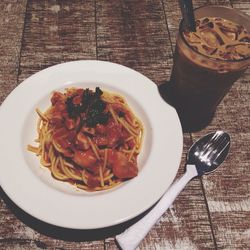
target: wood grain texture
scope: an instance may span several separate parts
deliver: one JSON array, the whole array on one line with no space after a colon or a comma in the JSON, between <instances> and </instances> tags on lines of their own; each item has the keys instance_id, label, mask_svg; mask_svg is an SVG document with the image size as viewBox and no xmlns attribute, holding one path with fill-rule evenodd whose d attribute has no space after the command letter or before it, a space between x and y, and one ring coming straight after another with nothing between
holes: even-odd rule
<instances>
[{"instance_id":1,"label":"wood grain texture","mask_svg":"<svg viewBox=\"0 0 250 250\"><path fill-rule=\"evenodd\" d=\"M176 42L176 38L178 33L179 23L182 17L180 9L179 1L173 1L163 0L163 4L169 31L170 40L172 45L172 50L174 51L175 46Z\"/></svg>"},{"instance_id":2,"label":"wood grain texture","mask_svg":"<svg viewBox=\"0 0 250 250\"><path fill-rule=\"evenodd\" d=\"M1 11L0 14L0 58L1 56L0 65L0 103L2 103L7 96L17 85L18 70L20 61L20 54L22 37L25 17L26 7L26 1L19 1L18 3L15 1L1 1L0 6ZM13 221L18 222L18 220L12 214L3 201L0 192L0 249L8 249L8 243L4 243L8 240L6 234L8 225L13 227Z\"/></svg>"},{"instance_id":3,"label":"wood grain texture","mask_svg":"<svg viewBox=\"0 0 250 250\"><path fill-rule=\"evenodd\" d=\"M250 244L250 222L249 217L250 199L249 192L250 188L249 181L249 167L250 157L249 153L250 143L250 120L249 69L242 78L236 83L223 101L219 106L215 117L210 126L198 133L194 133L191 137L195 140L206 133L220 129L228 131L231 135L232 139L232 146L228 161L217 171L209 176L203 177L203 184L206 200L209 210L209 216L211 220L212 228L216 244L216 248L221 249L248 249ZM249 14L249 1L218 1L193 1L194 7L198 7L207 4L219 4L238 8ZM168 0L164 4L168 19L168 25L170 30L171 40L173 34L177 33L177 24L180 17L180 12L171 12L172 8ZM178 4L174 1L175 6Z\"/></svg>"},{"instance_id":4,"label":"wood grain texture","mask_svg":"<svg viewBox=\"0 0 250 250\"><path fill-rule=\"evenodd\" d=\"M146 237L140 246L140 249L211 249L215 248L211 231L209 220L207 213L206 206L201 187L201 183L199 179L194 179L189 183L177 198L172 206L163 216ZM177 176L178 177L184 173L184 167L186 160L186 153L191 144L191 140L188 135L184 135L184 152L179 170Z\"/></svg>"},{"instance_id":5,"label":"wood grain texture","mask_svg":"<svg viewBox=\"0 0 250 250\"><path fill-rule=\"evenodd\" d=\"M150 1L116 0L111 0L109 1L97 1L97 11L96 15L97 21L97 45L98 59L110 61L123 64L141 72L158 84L165 82L168 74L169 75L172 63L172 58L171 45L168 38L167 27L162 4L160 0L155 1L149 0Z\"/></svg>"},{"instance_id":6,"label":"wood grain texture","mask_svg":"<svg viewBox=\"0 0 250 250\"><path fill-rule=\"evenodd\" d=\"M21 73L18 79L22 80L34 73L40 70L50 66L72 60L91 59L96 59L95 11L95 6L94 1L58 1L54 0L46 1L30 0L28 6L26 17L27 20L24 32L24 37L21 58L21 65L20 69Z\"/></svg>"},{"instance_id":7,"label":"wood grain texture","mask_svg":"<svg viewBox=\"0 0 250 250\"><path fill-rule=\"evenodd\" d=\"M172 206L166 211L162 217L154 226L137 248L143 250L160 249L164 250L195 249L215 249L208 216L200 179L194 179L189 183L177 198ZM184 167L186 160L186 154L191 144L191 139L189 135L185 133L184 140L184 146L182 159L178 173L177 178L181 176L184 172ZM106 249L114 250L118 249L113 238L108 238L106 241Z\"/></svg>"},{"instance_id":8,"label":"wood grain texture","mask_svg":"<svg viewBox=\"0 0 250 250\"><path fill-rule=\"evenodd\" d=\"M231 136L232 143L229 156L225 162L217 171L210 175L202 178L210 215L212 222L212 226L215 236L218 248L223 249L248 249L250 244L250 198L249 194L250 186L249 182L250 176L249 171L250 153L249 155L250 141L250 104L249 69L242 78L235 83L229 93L218 107L215 117L209 126L202 131L193 135L195 139L205 133L217 130L226 130Z\"/></svg>"},{"instance_id":9,"label":"wood grain texture","mask_svg":"<svg viewBox=\"0 0 250 250\"><path fill-rule=\"evenodd\" d=\"M0 8L1 9L0 16L0 56L1 60L0 61L0 102L1 104L8 94L16 87L20 53L22 36L23 32L24 20L26 8L26 0L20 1L17 4L15 0L11 1L0 1Z\"/></svg>"},{"instance_id":10,"label":"wood grain texture","mask_svg":"<svg viewBox=\"0 0 250 250\"><path fill-rule=\"evenodd\" d=\"M166 26L166 21L163 6L160 1L102 1L97 3L97 43L98 59L105 60L109 60L129 66L141 72L159 84L167 80L171 70L172 60L167 59L172 57L172 49ZM171 211L166 213L163 218L150 232L141 244L139 249L180 249L184 247L191 248L207 248L213 249L214 245L202 190L200 181L196 180L190 184L180 196ZM118 249L112 237L106 240L106 249ZM191 143L188 133L184 141L185 146L184 151L184 156ZM183 174L184 158L178 175Z\"/></svg>"},{"instance_id":11,"label":"wood grain texture","mask_svg":"<svg viewBox=\"0 0 250 250\"><path fill-rule=\"evenodd\" d=\"M177 0L111 0L107 1L89 0L48 0L44 1L34 0L23 1L5 0L0 2L0 57L0 102L23 80L38 71L55 64L72 60L87 59L107 60L125 65L137 70L150 78L158 85L168 80L171 73L174 46L179 22L181 16ZM154 249L175 250L184 249L249 249L250 243L250 198L249 194L250 130L250 70L248 70L241 79L237 81L219 106L212 122L208 127L199 132L184 135L184 146L182 160L177 177L184 173L185 156L193 141L208 132L220 129L230 132L232 143L230 153L226 161L218 171L201 179L195 179L190 182L171 207L149 233L137 249L149 250ZM118 250L113 236L135 222L138 218L118 226L99 230L68 230L55 227L41 222L31 217L15 206L0 189L0 249L84 249L88 250L99 249ZM194 8L207 4L220 4L228 6L232 6L250 14L250 5L248 0L220 0L216 1L194 0Z\"/></svg>"},{"instance_id":12,"label":"wood grain texture","mask_svg":"<svg viewBox=\"0 0 250 250\"><path fill-rule=\"evenodd\" d=\"M231 3L233 7L238 9L244 12L249 15L250 15L250 4L249 0L231 0Z\"/></svg>"},{"instance_id":13,"label":"wood grain texture","mask_svg":"<svg viewBox=\"0 0 250 250\"><path fill-rule=\"evenodd\" d=\"M19 83L32 74L40 70L55 64L71 60L88 59L96 59L95 11L95 6L94 1L28 1L20 60L20 65L18 79ZM5 226L0 228L0 249L103 249L104 245L103 240L89 240L90 238L99 237L97 232L92 233L84 231L75 232L68 230L63 230L45 225L34 220L16 208L9 211L1 200L1 225ZM10 42L10 50L14 50L20 51L19 39L14 36L9 38L5 43L6 47ZM23 10L16 18L18 23L23 20ZM9 41L16 39L14 45ZM16 27L13 33L18 31ZM13 12L13 16L18 14ZM13 216L12 212L16 213Z\"/></svg>"},{"instance_id":14,"label":"wood grain texture","mask_svg":"<svg viewBox=\"0 0 250 250\"><path fill-rule=\"evenodd\" d=\"M216 243L218 249L249 249L250 243L250 197L249 193L250 187L249 181L250 177L249 171L250 153L249 155L250 141L250 87L249 82L250 76L250 72L248 69L242 78L239 79L233 86L230 91L218 107L215 117L209 126L200 132L192 134L194 140L206 133L217 130L226 130L231 136L232 141L230 153L226 161L217 171L212 174L202 178L206 199L208 204L209 214ZM241 9L241 10L249 14L250 6L249 1L232 1L226 5Z\"/></svg>"}]
</instances>

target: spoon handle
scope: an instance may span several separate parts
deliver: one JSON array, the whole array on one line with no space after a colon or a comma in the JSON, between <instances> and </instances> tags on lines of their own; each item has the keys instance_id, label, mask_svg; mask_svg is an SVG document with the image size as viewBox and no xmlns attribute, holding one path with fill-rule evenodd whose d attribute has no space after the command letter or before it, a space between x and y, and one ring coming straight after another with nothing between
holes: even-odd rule
<instances>
[{"instance_id":1,"label":"spoon handle","mask_svg":"<svg viewBox=\"0 0 250 250\"><path fill-rule=\"evenodd\" d=\"M187 169L185 173L182 177L175 181L173 185L168 189L156 205L140 220L127 229L126 231L115 237L118 243L123 250L134 250L138 246L141 241L147 234L153 226L163 214L171 205L178 195L184 188L189 181L194 177L198 175L195 165L187 165Z\"/></svg>"}]
</instances>

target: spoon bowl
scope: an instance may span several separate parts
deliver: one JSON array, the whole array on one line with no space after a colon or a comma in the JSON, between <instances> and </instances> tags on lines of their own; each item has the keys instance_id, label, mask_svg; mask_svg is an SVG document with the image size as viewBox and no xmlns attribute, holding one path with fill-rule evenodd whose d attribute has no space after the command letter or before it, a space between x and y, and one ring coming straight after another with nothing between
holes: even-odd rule
<instances>
[{"instance_id":1,"label":"spoon bowl","mask_svg":"<svg viewBox=\"0 0 250 250\"><path fill-rule=\"evenodd\" d=\"M171 205L175 199L178 195L183 189L190 180L197 176L201 176L204 174L209 173L217 169L225 159L228 154L230 146L230 135L222 131L216 131L216 132L208 134L203 137L193 144L188 153L187 160L187 165L185 174L180 178L175 181L172 185L165 193L159 201L149 213L144 216L144 217L121 234L116 236L116 239L118 243L123 250L134 250L138 246L141 241L146 235L151 228Z\"/></svg>"},{"instance_id":2,"label":"spoon bowl","mask_svg":"<svg viewBox=\"0 0 250 250\"><path fill-rule=\"evenodd\" d=\"M226 158L228 154L230 146L230 137L228 133L221 131L217 131L214 133L210 133L206 135L194 143L190 149L187 156L187 163L195 165L199 176L210 173L216 169Z\"/></svg>"}]
</instances>

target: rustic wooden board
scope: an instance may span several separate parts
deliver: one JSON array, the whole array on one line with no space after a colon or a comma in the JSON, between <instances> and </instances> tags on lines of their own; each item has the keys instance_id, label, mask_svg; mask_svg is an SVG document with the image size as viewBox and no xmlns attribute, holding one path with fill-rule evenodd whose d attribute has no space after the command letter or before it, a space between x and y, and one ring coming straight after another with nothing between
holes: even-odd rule
<instances>
[{"instance_id":1,"label":"rustic wooden board","mask_svg":"<svg viewBox=\"0 0 250 250\"><path fill-rule=\"evenodd\" d=\"M141 72L158 84L165 82L171 68L172 60L171 44L168 38L168 33L161 1L160 0L156 1L136 1L130 0L126 1L118 0L112 0L108 1L97 1L97 11L96 15L97 21L97 55L99 60L106 60L123 64Z\"/></svg>"},{"instance_id":2,"label":"rustic wooden board","mask_svg":"<svg viewBox=\"0 0 250 250\"><path fill-rule=\"evenodd\" d=\"M192 134L195 139L205 133L217 130L226 130L231 136L232 141L230 153L226 161L217 171L210 175L203 177L203 183L204 187L213 229L218 248L225 249L248 249L250 244L250 234L249 230L250 224L250 198L249 193L250 187L249 182L250 176L249 171L250 153L249 155L250 141L250 91L249 82L250 76L249 69L242 78L235 83L229 93L218 107L215 117L209 126L201 132Z\"/></svg>"},{"instance_id":3,"label":"rustic wooden board","mask_svg":"<svg viewBox=\"0 0 250 250\"><path fill-rule=\"evenodd\" d=\"M139 246L138 249L177 249L214 249L215 246L212 235L203 192L200 179L195 179L190 182L179 196L171 207L155 225ZM177 177L178 177L184 173L184 168L186 153L191 143L191 139L189 135L185 133L184 140L184 151ZM117 246L113 238L106 238L106 249L117 249Z\"/></svg>"},{"instance_id":4,"label":"rustic wooden board","mask_svg":"<svg viewBox=\"0 0 250 250\"><path fill-rule=\"evenodd\" d=\"M249 69L241 79L237 81L219 106L212 122L207 128L199 132L191 134L194 140L206 133L221 129L230 133L232 142L229 156L225 163L215 172L208 176L203 176L202 181L208 206L211 223L216 243L217 249L249 249L250 243L250 198L249 193L250 187L249 182L250 176L249 171L250 153L249 155L250 141L250 87L249 83L250 75ZM231 1L231 5L235 8L238 8L249 14L250 6L249 1Z\"/></svg>"},{"instance_id":5,"label":"rustic wooden board","mask_svg":"<svg viewBox=\"0 0 250 250\"><path fill-rule=\"evenodd\" d=\"M26 10L26 1L24 0L17 3L13 0L14 1L0 1L0 8L1 9L0 16L0 58L1 56L0 65L0 102L1 104L8 94L13 90L17 83L17 78L21 45L22 36L24 23L24 19Z\"/></svg>"},{"instance_id":6,"label":"rustic wooden board","mask_svg":"<svg viewBox=\"0 0 250 250\"><path fill-rule=\"evenodd\" d=\"M170 75L172 64L172 49L169 37L169 32L167 28L163 5L158 1L107 1L97 2L97 45L98 59L103 60L109 60L129 66L141 72L152 79L156 84L160 84L166 81ZM202 190L200 181L196 180L191 183L187 187L177 200L174 205L155 226L141 244L139 249L160 249L207 248L213 249L214 245ZM107 238L106 243L107 249L118 249L113 238ZM184 157L187 150L192 143L187 133L184 140ZM183 158L181 166L178 175L184 172L184 165L185 159ZM170 5L168 9L174 9ZM165 5L170 4L166 1Z\"/></svg>"},{"instance_id":7,"label":"rustic wooden board","mask_svg":"<svg viewBox=\"0 0 250 250\"><path fill-rule=\"evenodd\" d=\"M37 1L28 1L20 59L20 63L18 79L19 84L24 79L36 72L49 66L66 61L84 59L96 59L95 11L95 6L94 1ZM10 210L7 208L2 200L0 205L1 211L0 223L5 226L0 227L0 249L103 249L104 247L102 232L76 231L64 230L40 223L18 209L3 195ZM11 31L10 36L6 36L4 45L9 47L4 55L7 59L11 57L8 52L13 50L12 57L17 59L13 59L12 64L5 65L8 71L4 72L8 81L13 81L13 87L17 81L17 75L8 80L8 75L11 75L11 70L15 73L18 68L18 63L15 65L19 55L20 47L20 38L22 34L22 26L24 10L26 5L25 2L17 8L13 8L13 13L10 13L9 18L14 20L19 26L14 23L11 26L4 28ZM5 94L12 89L7 84L3 93ZM6 4L7 9L11 7ZM92 240L96 238L102 240ZM1 80L5 78L1 76Z\"/></svg>"},{"instance_id":8,"label":"rustic wooden board","mask_svg":"<svg viewBox=\"0 0 250 250\"><path fill-rule=\"evenodd\" d=\"M249 9L250 5L249 0L231 0L232 7L239 9L249 15L250 15L250 7Z\"/></svg>"},{"instance_id":9,"label":"rustic wooden board","mask_svg":"<svg viewBox=\"0 0 250 250\"><path fill-rule=\"evenodd\" d=\"M95 59L112 61L126 65L146 75L159 85L168 80L171 72L173 53L179 21L181 17L177 1L169 0L115 0L105 1L85 0L63 1L53 0L47 1L29 0L26 7L26 1L3 0L0 4L0 53L1 57L0 66L0 104L9 92L24 79L36 72L49 66L66 61L84 59ZM227 130L231 135L232 143L230 154L224 165L216 172L211 175L190 182L171 207L154 227L140 245L138 249L248 249L250 244L249 220L250 212L249 186L250 110L250 89L249 84L250 70L235 84L219 106L216 114L211 124L205 129L199 132L190 134L184 134L184 150L181 165L177 177L183 173L186 153L192 142L205 133L219 129ZM0 189L0 225L0 249L118 249L113 236L135 222L137 218L124 224L102 230L86 231L68 230L54 227L40 222L21 211L8 198ZM230 1L226 0L212 1L198 0L194 1L194 8L211 3L236 7L250 15L249 0Z\"/></svg>"},{"instance_id":10,"label":"rustic wooden board","mask_svg":"<svg viewBox=\"0 0 250 250\"><path fill-rule=\"evenodd\" d=\"M205 133L219 129L223 129L231 133L233 142L231 151L233 151L227 160L231 165L226 165L210 176L203 177L203 186L209 210L209 217L211 221L213 235L215 240L216 248L223 249L247 249L250 244L250 235L249 228L250 224L249 217L249 209L250 205L249 192L250 188L249 183L249 162L250 158L249 151L244 149L250 148L249 119L250 115L249 90L249 69L243 78L236 83L228 95L223 101L219 107L212 124L202 131L192 135L193 140L197 139ZM193 1L194 7L198 7L207 4L220 4L237 8L249 14L249 2L239 1L208 1ZM170 31L171 38L178 30L177 26L178 18L177 12L171 12L172 7L168 8L169 0L164 4L167 14L167 20ZM175 7L179 4L174 1Z\"/></svg>"},{"instance_id":11,"label":"rustic wooden board","mask_svg":"<svg viewBox=\"0 0 250 250\"><path fill-rule=\"evenodd\" d=\"M69 230L58 228L41 222L25 213L17 207L7 198L5 194L1 194L3 200L0 200L0 225L1 223L0 232L0 249L7 250L46 249L69 249L67 250L82 249L90 250L97 249L104 249L104 241L98 239L102 237L101 233L96 232L94 233L87 231Z\"/></svg>"},{"instance_id":12,"label":"rustic wooden board","mask_svg":"<svg viewBox=\"0 0 250 250\"><path fill-rule=\"evenodd\" d=\"M17 84L17 80L20 57L21 44L23 31L26 8L26 1L21 1L17 4L16 1L2 1L0 4L1 13L0 14L0 46L1 48L0 53L1 57L0 64L0 103L2 103L7 95L14 89ZM11 241L7 235L8 227L12 227L14 223L19 223L15 216L11 212L6 206L2 199L2 193L0 190L0 225L1 223L0 232L0 249L8 248L7 247L9 244L5 242ZM16 230L12 230L13 233Z\"/></svg>"},{"instance_id":13,"label":"rustic wooden board","mask_svg":"<svg viewBox=\"0 0 250 250\"><path fill-rule=\"evenodd\" d=\"M46 1L30 0L28 6L26 17L26 23L23 42L21 58L21 64L19 80L22 80L34 73L49 66L73 60L90 59L96 59L95 9L94 1L90 0L86 1Z\"/></svg>"}]
</instances>

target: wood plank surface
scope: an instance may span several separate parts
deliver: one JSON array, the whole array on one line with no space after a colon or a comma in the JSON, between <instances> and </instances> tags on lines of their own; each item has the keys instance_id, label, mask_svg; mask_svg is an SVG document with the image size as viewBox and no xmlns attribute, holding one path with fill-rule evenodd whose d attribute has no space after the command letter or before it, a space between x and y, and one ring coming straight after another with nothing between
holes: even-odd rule
<instances>
[{"instance_id":1,"label":"wood plank surface","mask_svg":"<svg viewBox=\"0 0 250 250\"><path fill-rule=\"evenodd\" d=\"M215 172L202 178L202 181L208 206L211 223L216 242L217 249L249 249L250 243L250 197L249 193L250 187L249 181L250 179L249 168L250 156L249 152L250 144L250 80L250 72L249 69L245 73L233 86L230 91L218 107L216 114L211 124L205 129L199 132L191 134L194 140L207 133L217 130L223 130L228 132L231 136L232 143L230 153L225 163ZM226 5L242 10L249 15L250 5L249 1L232 1Z\"/></svg>"},{"instance_id":2,"label":"wood plank surface","mask_svg":"<svg viewBox=\"0 0 250 250\"><path fill-rule=\"evenodd\" d=\"M202 131L193 134L194 140L206 133L217 130L223 130L228 132L231 137L231 147L229 156L223 165L215 172L210 175L203 177L203 183L214 235L219 249L249 249L250 241L250 197L249 193L250 187L249 181L250 179L249 168L250 156L249 152L250 144L250 102L250 90L249 83L250 75L248 70L242 78L235 83L229 93L218 107L215 117L209 126Z\"/></svg>"},{"instance_id":3,"label":"wood plank surface","mask_svg":"<svg viewBox=\"0 0 250 250\"><path fill-rule=\"evenodd\" d=\"M0 74L0 104L20 82L34 73L55 64L73 60L88 59L106 60L122 64L141 72L155 82L159 86L169 80L173 61L173 54L178 27L181 16L178 1L170 0L111 0L107 1L87 0L48 0L44 1L36 0L5 0L0 2ZM248 69L242 78L238 80L218 107L215 116L210 125L201 131L191 134L185 133L182 159L177 178L184 173L185 158L188 150L194 141L206 133L220 129L224 130L230 133L232 141L230 153L225 163L213 174L192 180L178 197L171 208L167 211L142 242L138 248L149 250L154 249L165 250L194 249L249 249L250 243L250 198L249 194L250 130L250 70ZM99 249L112 250L119 249L113 237L135 222L138 218L117 226L98 230L71 230L55 227L39 221L25 213L14 205L0 189L0 249L83 249L90 250ZM199 7L206 4L217 4L232 6L250 14L250 0L193 0L194 7Z\"/></svg>"},{"instance_id":4,"label":"wood plank surface","mask_svg":"<svg viewBox=\"0 0 250 250\"><path fill-rule=\"evenodd\" d=\"M30 0L27 7L20 59L20 65L18 79L19 83L32 74L49 66L67 61L85 59L96 59L95 11L95 5L94 1L48 1ZM0 249L103 249L104 245L103 240L92 240L92 238L99 237L96 232L93 235L85 231L64 230L41 223L19 210L9 201L6 202L11 210L7 209L3 201L1 201L1 225L5 226L0 228ZM14 44L11 48L20 50L20 45ZM23 15L19 14L16 18L20 21ZM5 44L9 44L7 40Z\"/></svg>"},{"instance_id":5,"label":"wood plank surface","mask_svg":"<svg viewBox=\"0 0 250 250\"><path fill-rule=\"evenodd\" d=\"M231 0L231 4L233 8L236 8L244 12L249 15L250 15L250 4L249 0Z\"/></svg>"},{"instance_id":6,"label":"wood plank surface","mask_svg":"<svg viewBox=\"0 0 250 250\"><path fill-rule=\"evenodd\" d=\"M50 66L72 60L91 59L96 59L95 10L95 6L94 1L90 0L84 1L60 1L52 0L48 1L30 0L28 6L26 16L26 22L22 49L20 70L19 81L23 80L33 73Z\"/></svg>"},{"instance_id":7,"label":"wood plank surface","mask_svg":"<svg viewBox=\"0 0 250 250\"><path fill-rule=\"evenodd\" d=\"M149 0L150 1L116 0L111 0L109 1L97 1L97 11L96 15L97 21L97 55L99 60L106 60L119 63L137 70L145 75L158 84L162 83L166 81L166 75L170 73L172 58L171 45L168 36L167 26L165 18L162 4L160 0L155 1Z\"/></svg>"},{"instance_id":8,"label":"wood plank surface","mask_svg":"<svg viewBox=\"0 0 250 250\"><path fill-rule=\"evenodd\" d=\"M26 9L26 0L20 1L19 2L6 0L0 2L0 10L1 8L0 17L0 72L0 102L1 104L8 94L13 90L17 83L17 77L19 65L20 52L21 48L21 43L23 31L24 21Z\"/></svg>"},{"instance_id":9,"label":"wood plank surface","mask_svg":"<svg viewBox=\"0 0 250 250\"><path fill-rule=\"evenodd\" d=\"M249 217L250 199L249 192L250 188L249 181L249 167L250 157L249 153L250 143L250 117L249 73L249 69L242 78L236 83L223 101L219 106L215 117L210 126L198 133L191 134L194 141L206 133L220 129L226 130L231 134L232 140L232 146L231 153L228 160L221 169L210 175L203 177L202 183L208 207L209 218L211 219L212 230L216 244L215 247L219 249L248 249L250 244L250 222ZM205 4L220 4L226 6L237 8L249 14L250 1L208 1L193 1L194 7L199 7ZM172 34L176 34L178 30L176 23L178 19L178 11L170 12L173 7L168 8L169 0L164 4L168 18L167 22L170 30L171 40ZM179 3L173 2L176 8Z\"/></svg>"},{"instance_id":10,"label":"wood plank surface","mask_svg":"<svg viewBox=\"0 0 250 250\"><path fill-rule=\"evenodd\" d=\"M230 153L226 161L217 171L210 175L203 177L203 183L213 229L217 244L219 249L249 249L250 241L250 197L249 193L250 187L249 181L250 177L249 171L250 153L249 155L250 141L250 90L249 83L250 75L249 69L243 77L236 82L217 109L216 115L211 123L207 128L200 132L192 134L195 140L203 134L217 130L223 130L228 132L231 136L231 148Z\"/></svg>"},{"instance_id":11,"label":"wood plank surface","mask_svg":"<svg viewBox=\"0 0 250 250\"><path fill-rule=\"evenodd\" d=\"M171 73L172 61L172 49L169 37L163 6L160 1L151 0L153 1L103 1L97 2L97 43L98 59L103 60L108 60L126 65L139 71L152 79L156 84L160 84L166 81ZM174 206L168 211L157 225L152 229L148 235L140 245L138 249L181 249L184 247L195 249L203 249L201 248L214 249L214 244L209 221L200 181L195 180L187 186L187 187L177 200ZM187 133L184 138L184 152L182 162L178 176L184 172L185 153L191 144L191 141ZM116 249L117 247L113 238L109 238L106 241L106 249ZM172 5L167 7L174 9ZM165 5L170 4L167 1Z\"/></svg>"}]
</instances>

